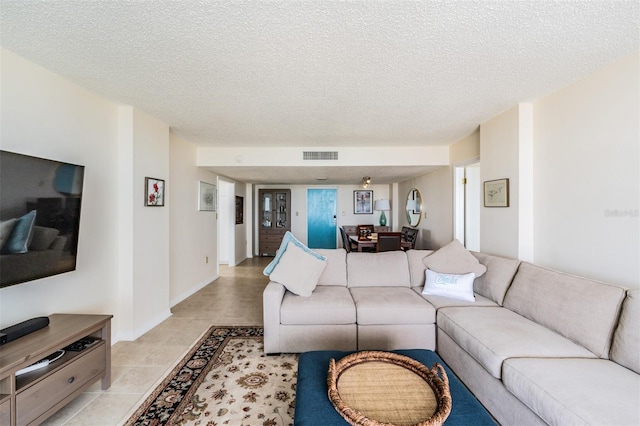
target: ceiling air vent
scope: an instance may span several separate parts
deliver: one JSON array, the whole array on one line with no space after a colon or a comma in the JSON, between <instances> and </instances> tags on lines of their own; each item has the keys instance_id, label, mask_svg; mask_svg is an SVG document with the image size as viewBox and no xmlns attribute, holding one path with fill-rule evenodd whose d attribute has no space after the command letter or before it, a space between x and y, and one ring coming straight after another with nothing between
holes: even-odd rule
<instances>
[{"instance_id":1,"label":"ceiling air vent","mask_svg":"<svg viewBox=\"0 0 640 426\"><path fill-rule=\"evenodd\" d=\"M303 151L303 160L338 160L338 151L321 151L323 152L315 151Z\"/></svg>"}]
</instances>

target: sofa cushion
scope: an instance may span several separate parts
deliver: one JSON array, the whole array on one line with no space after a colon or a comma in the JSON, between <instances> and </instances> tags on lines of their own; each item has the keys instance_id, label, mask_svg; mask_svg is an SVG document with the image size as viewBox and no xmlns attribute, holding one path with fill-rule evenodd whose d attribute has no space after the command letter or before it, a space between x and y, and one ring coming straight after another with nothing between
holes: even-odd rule
<instances>
[{"instance_id":1,"label":"sofa cushion","mask_svg":"<svg viewBox=\"0 0 640 426\"><path fill-rule=\"evenodd\" d=\"M640 290L629 290L623 304L622 310L616 331L615 330L611 353L611 359L616 362L640 374Z\"/></svg>"},{"instance_id":2,"label":"sofa cushion","mask_svg":"<svg viewBox=\"0 0 640 426\"><path fill-rule=\"evenodd\" d=\"M543 268L522 261L504 300L504 306L566 337L590 350L599 357L608 358L610 345L622 302L625 296L625 290L619 287Z\"/></svg>"},{"instance_id":3,"label":"sofa cushion","mask_svg":"<svg viewBox=\"0 0 640 426\"><path fill-rule=\"evenodd\" d=\"M37 211L33 210L32 211L18 218L13 228L2 249L3 253L11 254L26 253L32 238L34 225Z\"/></svg>"},{"instance_id":4,"label":"sofa cushion","mask_svg":"<svg viewBox=\"0 0 640 426\"><path fill-rule=\"evenodd\" d=\"M434 252L431 250L415 250L413 249L406 252L409 267L411 287L423 287L425 283L425 271L427 268L425 264L423 263L423 259Z\"/></svg>"},{"instance_id":5,"label":"sofa cushion","mask_svg":"<svg viewBox=\"0 0 640 426\"><path fill-rule=\"evenodd\" d=\"M487 272L474 280L474 291L493 300L500 305L502 305L507 291L518 269L520 262L518 259L512 259L476 252L471 252L479 261L483 265L487 267Z\"/></svg>"},{"instance_id":6,"label":"sofa cushion","mask_svg":"<svg viewBox=\"0 0 640 426\"><path fill-rule=\"evenodd\" d=\"M473 272L466 274L443 274L427 269L425 284L422 294L427 295L435 295L448 297L456 299L460 299L473 302L475 299L473 289L473 284L475 276Z\"/></svg>"},{"instance_id":7,"label":"sofa cushion","mask_svg":"<svg viewBox=\"0 0 640 426\"><path fill-rule=\"evenodd\" d=\"M601 359L546 359L516 358L505 360L502 379L506 388L548 424L563 425L589 424L594 425L640 425L640 412L637 407L640 396L640 384L638 375L613 362Z\"/></svg>"},{"instance_id":8,"label":"sofa cushion","mask_svg":"<svg viewBox=\"0 0 640 426\"><path fill-rule=\"evenodd\" d=\"M435 309L415 292L409 288L387 287L361 287L350 289L355 305L358 325L385 325L408 324L435 324Z\"/></svg>"},{"instance_id":9,"label":"sofa cushion","mask_svg":"<svg viewBox=\"0 0 640 426\"><path fill-rule=\"evenodd\" d=\"M494 301L476 293L475 295L475 301L469 301L447 297L434 295L427 295L422 293L422 287L417 287L412 289L418 294L419 294L433 306L437 310L444 307L467 306L477 306L498 307L499 305Z\"/></svg>"},{"instance_id":10,"label":"sofa cushion","mask_svg":"<svg viewBox=\"0 0 640 426\"><path fill-rule=\"evenodd\" d=\"M347 287L346 250L342 249L315 249L313 250L327 259L326 267L318 281L318 285L333 285Z\"/></svg>"},{"instance_id":11,"label":"sofa cushion","mask_svg":"<svg viewBox=\"0 0 640 426\"><path fill-rule=\"evenodd\" d=\"M349 291L346 287L318 285L310 297L300 297L288 292L284 295L280 310L280 320L281 324L298 325L353 324L356 322L356 312L354 303Z\"/></svg>"},{"instance_id":12,"label":"sofa cushion","mask_svg":"<svg viewBox=\"0 0 640 426\"><path fill-rule=\"evenodd\" d=\"M283 285L291 292L297 295L305 297L310 297L315 287L326 266L326 260L322 260L302 249L292 242L289 242L279 262L269 276L270 279Z\"/></svg>"},{"instance_id":13,"label":"sofa cushion","mask_svg":"<svg viewBox=\"0 0 640 426\"><path fill-rule=\"evenodd\" d=\"M366 253L352 252L347 255L347 265L348 287L352 288L355 287L410 287L410 281L407 257L404 251L389 251L391 252L371 253Z\"/></svg>"},{"instance_id":14,"label":"sofa cushion","mask_svg":"<svg viewBox=\"0 0 640 426\"><path fill-rule=\"evenodd\" d=\"M502 363L506 359L514 357L576 357L595 358L593 353L556 333L507 309L500 307L477 307L449 307L438 310L437 325L463 349L497 379L501 378Z\"/></svg>"},{"instance_id":15,"label":"sofa cushion","mask_svg":"<svg viewBox=\"0 0 640 426\"><path fill-rule=\"evenodd\" d=\"M38 251L41 250L45 250L49 249L51 245L58 235L60 230L56 229L47 227L33 226L33 235L29 249Z\"/></svg>"},{"instance_id":16,"label":"sofa cushion","mask_svg":"<svg viewBox=\"0 0 640 426\"><path fill-rule=\"evenodd\" d=\"M423 259L423 262L429 269L443 273L456 274L464 274L472 272L478 277L482 276L486 272L487 268L478 261L458 240L454 239L453 241Z\"/></svg>"}]
</instances>

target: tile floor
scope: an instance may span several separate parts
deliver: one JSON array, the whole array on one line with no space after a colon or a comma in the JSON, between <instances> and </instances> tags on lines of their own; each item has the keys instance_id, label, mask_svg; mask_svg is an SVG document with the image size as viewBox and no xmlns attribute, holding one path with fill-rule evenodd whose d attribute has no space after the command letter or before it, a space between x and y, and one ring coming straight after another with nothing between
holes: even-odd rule
<instances>
[{"instance_id":1,"label":"tile floor","mask_svg":"<svg viewBox=\"0 0 640 426\"><path fill-rule=\"evenodd\" d=\"M272 258L251 258L234 267L220 266L220 278L172 308L172 316L133 342L118 342L112 348L112 386L106 391L102 391L97 383L45 422L46 426L59 425L105 426L117 425L127 420L128 415L141 399L165 374L191 346L198 337L212 325L262 325L262 291L268 282L261 272Z\"/></svg>"}]
</instances>

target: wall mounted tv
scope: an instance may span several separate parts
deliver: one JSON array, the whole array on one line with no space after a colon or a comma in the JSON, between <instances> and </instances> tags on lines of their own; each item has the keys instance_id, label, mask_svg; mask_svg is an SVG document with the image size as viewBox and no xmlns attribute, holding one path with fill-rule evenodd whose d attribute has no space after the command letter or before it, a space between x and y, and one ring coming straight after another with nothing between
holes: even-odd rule
<instances>
[{"instance_id":1,"label":"wall mounted tv","mask_svg":"<svg viewBox=\"0 0 640 426\"><path fill-rule=\"evenodd\" d=\"M82 166L0 150L0 288L74 270L76 266L84 170Z\"/></svg>"}]
</instances>

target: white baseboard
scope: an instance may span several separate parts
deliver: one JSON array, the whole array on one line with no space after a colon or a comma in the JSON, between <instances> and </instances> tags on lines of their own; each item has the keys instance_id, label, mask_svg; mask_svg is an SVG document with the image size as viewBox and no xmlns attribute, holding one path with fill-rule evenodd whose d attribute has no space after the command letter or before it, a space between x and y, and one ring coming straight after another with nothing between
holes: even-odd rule
<instances>
[{"instance_id":1,"label":"white baseboard","mask_svg":"<svg viewBox=\"0 0 640 426\"><path fill-rule=\"evenodd\" d=\"M131 331L118 333L118 335L112 335L112 345L120 341L133 341L152 329L167 319L172 315L169 309L146 321L142 324Z\"/></svg>"},{"instance_id":2,"label":"white baseboard","mask_svg":"<svg viewBox=\"0 0 640 426\"><path fill-rule=\"evenodd\" d=\"M189 290L182 293L176 297L170 300L170 306L172 307L176 305L197 292L220 277L217 273L209 278L197 284Z\"/></svg>"}]
</instances>

